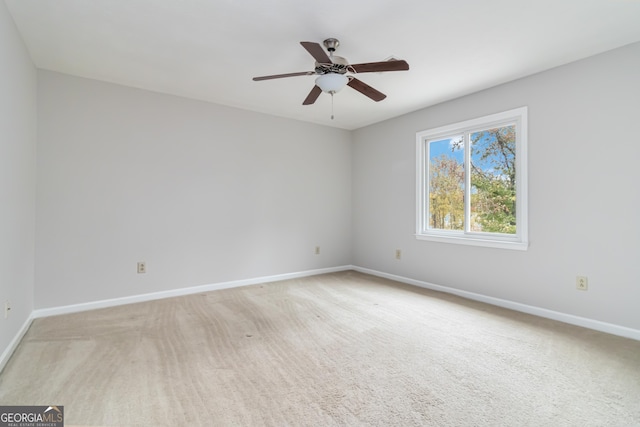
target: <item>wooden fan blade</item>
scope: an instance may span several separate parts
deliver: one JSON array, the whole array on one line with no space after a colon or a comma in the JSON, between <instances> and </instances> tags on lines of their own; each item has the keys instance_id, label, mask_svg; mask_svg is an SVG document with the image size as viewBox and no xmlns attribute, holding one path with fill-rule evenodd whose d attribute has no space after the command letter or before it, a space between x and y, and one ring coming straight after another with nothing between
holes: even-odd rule
<instances>
[{"instance_id":1,"label":"wooden fan blade","mask_svg":"<svg viewBox=\"0 0 640 427\"><path fill-rule=\"evenodd\" d=\"M353 64L349 67L357 73L376 72L396 71L400 71L409 70L409 65L406 61L402 60L388 60L390 61L374 62L369 63Z\"/></svg>"},{"instance_id":2,"label":"wooden fan blade","mask_svg":"<svg viewBox=\"0 0 640 427\"><path fill-rule=\"evenodd\" d=\"M357 79L352 77L347 84L352 88L360 92L366 96L377 102L378 102L386 98L386 95L380 92L372 87Z\"/></svg>"},{"instance_id":3,"label":"wooden fan blade","mask_svg":"<svg viewBox=\"0 0 640 427\"><path fill-rule=\"evenodd\" d=\"M272 75L256 77L253 78L254 81L260 81L265 80L282 78L307 75L312 75L316 74L315 71L308 71L306 72L301 72L282 74L276 75Z\"/></svg>"},{"instance_id":4,"label":"wooden fan blade","mask_svg":"<svg viewBox=\"0 0 640 427\"><path fill-rule=\"evenodd\" d=\"M310 105L314 103L322 92L322 91L317 85L312 88L312 89L306 98L303 102L303 105Z\"/></svg>"},{"instance_id":5,"label":"wooden fan blade","mask_svg":"<svg viewBox=\"0 0 640 427\"><path fill-rule=\"evenodd\" d=\"M327 64L331 64L332 62L328 55L327 55L325 51L320 44L313 42L299 42L314 58L318 63Z\"/></svg>"}]
</instances>

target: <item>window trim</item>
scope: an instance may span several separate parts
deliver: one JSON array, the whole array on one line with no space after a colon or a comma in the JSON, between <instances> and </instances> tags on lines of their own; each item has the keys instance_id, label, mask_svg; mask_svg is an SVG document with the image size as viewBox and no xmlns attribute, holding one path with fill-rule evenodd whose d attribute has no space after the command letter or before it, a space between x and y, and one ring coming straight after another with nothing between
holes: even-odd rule
<instances>
[{"instance_id":1,"label":"window trim","mask_svg":"<svg viewBox=\"0 0 640 427\"><path fill-rule=\"evenodd\" d=\"M416 133L417 180L416 191L416 232L415 237L420 240L488 247L505 249L528 250L528 206L527 137L528 133L527 124L528 110L526 106L502 112L422 131ZM515 235L510 235L495 233L486 233L446 230L429 230L426 225L426 212L428 212L427 183L428 141L458 133L465 133L489 128L493 126L511 124L516 123L516 218L517 230ZM469 170L468 165L468 151L465 147L465 171ZM469 214L465 208L465 224ZM467 183L470 178L465 172L465 179Z\"/></svg>"}]
</instances>

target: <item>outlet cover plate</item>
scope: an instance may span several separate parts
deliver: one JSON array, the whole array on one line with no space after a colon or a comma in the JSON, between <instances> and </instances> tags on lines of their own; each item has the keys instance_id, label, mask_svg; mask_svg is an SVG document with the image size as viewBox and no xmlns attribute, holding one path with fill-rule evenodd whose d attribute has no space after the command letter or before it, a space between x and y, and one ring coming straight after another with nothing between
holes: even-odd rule
<instances>
[{"instance_id":1,"label":"outlet cover plate","mask_svg":"<svg viewBox=\"0 0 640 427\"><path fill-rule=\"evenodd\" d=\"M585 291L588 290L588 278L585 276L577 276L576 279L576 289Z\"/></svg>"}]
</instances>

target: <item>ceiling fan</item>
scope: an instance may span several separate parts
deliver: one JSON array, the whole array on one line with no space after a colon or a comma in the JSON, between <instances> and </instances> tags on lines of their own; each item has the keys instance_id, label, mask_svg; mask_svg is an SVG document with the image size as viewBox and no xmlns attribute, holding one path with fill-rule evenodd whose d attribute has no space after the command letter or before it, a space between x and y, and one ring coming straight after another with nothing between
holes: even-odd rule
<instances>
[{"instance_id":1,"label":"ceiling fan","mask_svg":"<svg viewBox=\"0 0 640 427\"><path fill-rule=\"evenodd\" d=\"M311 55L316 61L314 70L301 72L255 77L253 81L258 81L306 75L318 75L314 86L302 104L309 105L314 103L322 92L328 93L332 96L347 85L375 101L379 102L387 96L348 73L355 74L373 72L400 71L410 69L406 61L393 59L388 61L353 64L349 64L345 58L333 54L339 45L339 40L332 38L327 38L323 43L329 53L329 56L317 42L299 42Z\"/></svg>"}]
</instances>

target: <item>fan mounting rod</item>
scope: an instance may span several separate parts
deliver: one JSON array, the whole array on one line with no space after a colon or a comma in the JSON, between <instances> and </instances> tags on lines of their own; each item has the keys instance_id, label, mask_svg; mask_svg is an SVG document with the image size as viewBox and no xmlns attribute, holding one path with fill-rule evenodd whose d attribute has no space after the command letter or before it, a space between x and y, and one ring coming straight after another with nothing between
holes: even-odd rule
<instances>
[{"instance_id":1,"label":"fan mounting rod","mask_svg":"<svg viewBox=\"0 0 640 427\"><path fill-rule=\"evenodd\" d=\"M328 38L323 41L324 46L325 46L330 53L330 55L332 55L339 45L339 40L334 38Z\"/></svg>"}]
</instances>

